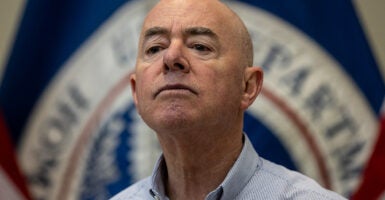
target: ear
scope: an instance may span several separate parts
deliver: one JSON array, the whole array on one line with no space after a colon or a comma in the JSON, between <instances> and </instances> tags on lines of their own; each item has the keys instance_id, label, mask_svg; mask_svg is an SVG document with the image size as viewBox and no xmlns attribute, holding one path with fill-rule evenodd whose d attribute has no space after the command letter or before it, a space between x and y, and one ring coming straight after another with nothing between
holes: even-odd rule
<instances>
[{"instance_id":1,"label":"ear","mask_svg":"<svg viewBox=\"0 0 385 200\"><path fill-rule=\"evenodd\" d=\"M133 96L134 103L137 107L138 102L137 100L136 85L136 76L135 72L131 72L129 76L131 89L132 96Z\"/></svg>"},{"instance_id":2,"label":"ear","mask_svg":"<svg viewBox=\"0 0 385 200\"><path fill-rule=\"evenodd\" d=\"M244 88L241 103L241 108L242 110L246 110L254 101L260 92L262 88L263 78L263 72L261 68L259 67L247 67L246 69L245 67L244 82Z\"/></svg>"}]
</instances>

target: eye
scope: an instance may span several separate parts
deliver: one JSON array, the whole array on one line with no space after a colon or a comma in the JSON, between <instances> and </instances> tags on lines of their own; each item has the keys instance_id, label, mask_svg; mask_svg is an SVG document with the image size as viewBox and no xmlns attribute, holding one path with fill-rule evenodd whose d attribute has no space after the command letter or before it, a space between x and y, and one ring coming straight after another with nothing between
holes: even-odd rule
<instances>
[{"instance_id":1,"label":"eye","mask_svg":"<svg viewBox=\"0 0 385 200\"><path fill-rule=\"evenodd\" d=\"M196 44L192 45L192 48L198 51L204 52L207 51L211 51L211 49L204 45L200 44Z\"/></svg>"},{"instance_id":2,"label":"eye","mask_svg":"<svg viewBox=\"0 0 385 200\"><path fill-rule=\"evenodd\" d=\"M149 48L144 52L148 55L152 55L157 53L163 49L161 46L154 46Z\"/></svg>"}]
</instances>

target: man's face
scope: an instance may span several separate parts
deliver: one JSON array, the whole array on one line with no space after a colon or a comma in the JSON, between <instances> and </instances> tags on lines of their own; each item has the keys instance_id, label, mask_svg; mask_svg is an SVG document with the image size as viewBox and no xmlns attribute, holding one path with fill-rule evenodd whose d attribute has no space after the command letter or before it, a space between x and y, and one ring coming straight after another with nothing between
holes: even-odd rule
<instances>
[{"instance_id":1,"label":"man's face","mask_svg":"<svg viewBox=\"0 0 385 200\"><path fill-rule=\"evenodd\" d=\"M241 98L244 88L244 64L235 31L226 15L220 7L211 1L193 1L189 3L176 1L162 2L150 13L144 24L140 41L135 74L131 78L134 99L139 113L147 124L155 130L168 130L173 128L214 126L220 123L231 123L238 114L243 111L241 104Z\"/></svg>"}]
</instances>

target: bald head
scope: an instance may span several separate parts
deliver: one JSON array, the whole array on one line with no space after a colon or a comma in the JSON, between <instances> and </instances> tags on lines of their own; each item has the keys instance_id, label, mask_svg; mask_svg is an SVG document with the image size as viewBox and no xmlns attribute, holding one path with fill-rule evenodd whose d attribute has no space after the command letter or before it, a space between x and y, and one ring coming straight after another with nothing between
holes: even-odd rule
<instances>
[{"instance_id":1,"label":"bald head","mask_svg":"<svg viewBox=\"0 0 385 200\"><path fill-rule=\"evenodd\" d=\"M141 34L135 72L131 77L131 82L134 100L140 114L149 126L158 132L168 133L180 129L184 131L188 129L193 132L205 129L210 130L214 129L222 133L231 129L237 129L230 132L241 133L238 129L242 128L243 113L254 100L260 91L263 74L260 68L252 67L252 44L247 29L241 20L234 12L218 0L164 0L158 3L149 13L144 22ZM225 131L217 127L229 127Z\"/></svg>"},{"instance_id":2,"label":"bald head","mask_svg":"<svg viewBox=\"0 0 385 200\"><path fill-rule=\"evenodd\" d=\"M142 31L141 37L143 37L147 29L158 25L158 21L165 20L172 21L179 17L187 17L190 15L194 15L193 19L196 19L190 22L192 27L195 24L208 24L216 26L219 30L218 34L220 38L223 38L224 42L232 44L232 48L236 48L240 53L240 62L244 67L253 65L253 51L252 42L248 30L238 15L225 4L217 0L160 0L157 4L148 14L145 20Z\"/></svg>"},{"instance_id":3,"label":"bald head","mask_svg":"<svg viewBox=\"0 0 385 200\"><path fill-rule=\"evenodd\" d=\"M246 66L249 67L253 65L253 47L251 38L249 33L245 25L240 17L230 8L226 5L216 0L215 1L220 4L224 6L224 12L228 12L229 13L229 17L232 21L231 22L231 30L235 36L234 38L236 39L238 44L241 51L245 57L244 58L246 62Z\"/></svg>"}]
</instances>

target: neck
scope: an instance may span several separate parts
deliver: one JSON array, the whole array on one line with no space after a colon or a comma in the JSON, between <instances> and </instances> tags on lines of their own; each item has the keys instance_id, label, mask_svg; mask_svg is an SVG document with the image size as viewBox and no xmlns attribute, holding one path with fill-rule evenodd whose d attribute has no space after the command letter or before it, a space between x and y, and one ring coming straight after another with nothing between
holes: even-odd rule
<instances>
[{"instance_id":1,"label":"neck","mask_svg":"<svg viewBox=\"0 0 385 200\"><path fill-rule=\"evenodd\" d=\"M159 140L162 146L167 168L168 175L166 185L166 192L170 199L204 199L207 194L218 187L224 179L239 155L243 146L242 141L242 131L240 129L231 131L219 131L218 134L201 132L185 132L166 136L167 138L161 136L165 134L158 134Z\"/></svg>"}]
</instances>

